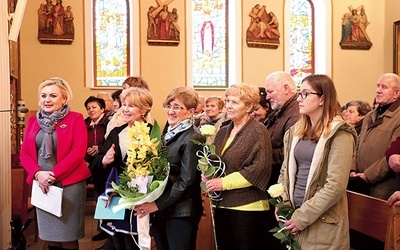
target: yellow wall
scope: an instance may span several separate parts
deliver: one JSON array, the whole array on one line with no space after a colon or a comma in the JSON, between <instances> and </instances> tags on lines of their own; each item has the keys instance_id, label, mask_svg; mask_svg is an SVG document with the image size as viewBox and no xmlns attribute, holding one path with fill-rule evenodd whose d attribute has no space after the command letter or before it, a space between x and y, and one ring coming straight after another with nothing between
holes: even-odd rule
<instances>
[{"instance_id":1,"label":"yellow wall","mask_svg":"<svg viewBox=\"0 0 400 250\"><path fill-rule=\"evenodd\" d=\"M362 99L370 102L374 99L375 84L379 76L383 73L392 71L392 26L394 21L400 19L400 6L396 0L377 1L373 0L354 0L350 1L332 0L332 29L325 32L332 32L332 77L338 90L340 103L344 103L351 99ZM83 1L63 0L63 6L71 5L75 16L75 39L72 45L60 45L40 44L37 38L37 11L39 4L45 2L38 0L30 0L27 4L20 34L21 50L21 72L22 96L30 109L37 109L37 86L43 79L54 76L58 76L67 80L73 86L74 97L72 108L86 115L83 104L88 95L94 95L99 91L85 87L84 50L84 12ZM283 24L285 0L271 1L241 0L243 11L240 17L242 24L242 48L241 53L243 62L241 66L242 76L241 81L263 86L265 77L274 70L284 70L284 28ZM165 122L165 114L162 108L162 102L169 91L174 87L186 84L186 26L185 19L186 1L174 1L169 5L178 9L181 31L181 41L178 47L150 46L146 43L147 21L146 13L150 5L154 5L155 1L147 1L141 0L139 4L140 14L140 61L141 73L148 81L155 101L151 115L162 124ZM245 35L249 20L248 14L253 6L258 3L267 5L268 11L272 11L277 15L281 25L281 45L276 49L249 48L246 44ZM367 30L373 44L370 50L342 50L339 45L341 34L341 18L351 4L354 8L362 4L364 4L370 23ZM215 95L223 95L223 91L201 91L204 96Z\"/></svg>"}]
</instances>

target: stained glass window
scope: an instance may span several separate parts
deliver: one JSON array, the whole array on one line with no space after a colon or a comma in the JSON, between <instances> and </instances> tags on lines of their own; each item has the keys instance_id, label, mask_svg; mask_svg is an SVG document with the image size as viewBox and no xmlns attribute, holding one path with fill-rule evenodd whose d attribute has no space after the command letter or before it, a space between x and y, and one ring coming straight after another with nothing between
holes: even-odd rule
<instances>
[{"instance_id":1,"label":"stained glass window","mask_svg":"<svg viewBox=\"0 0 400 250\"><path fill-rule=\"evenodd\" d=\"M94 60L95 68L94 72L95 76L95 87L122 86L122 83L130 73L129 56L129 16L128 12L129 8L128 1L124 0L96 0L94 6L95 33L94 37L95 49L94 47L95 62Z\"/></svg>"},{"instance_id":2,"label":"stained glass window","mask_svg":"<svg viewBox=\"0 0 400 250\"><path fill-rule=\"evenodd\" d=\"M303 78L314 73L314 64L313 27L313 6L310 0L292 0L290 3L290 72L297 84L300 85Z\"/></svg>"},{"instance_id":3,"label":"stained glass window","mask_svg":"<svg viewBox=\"0 0 400 250\"><path fill-rule=\"evenodd\" d=\"M219 0L193 0L192 17L192 61L192 79L193 87L198 88L227 88L228 79L227 40L227 1Z\"/></svg>"}]
</instances>

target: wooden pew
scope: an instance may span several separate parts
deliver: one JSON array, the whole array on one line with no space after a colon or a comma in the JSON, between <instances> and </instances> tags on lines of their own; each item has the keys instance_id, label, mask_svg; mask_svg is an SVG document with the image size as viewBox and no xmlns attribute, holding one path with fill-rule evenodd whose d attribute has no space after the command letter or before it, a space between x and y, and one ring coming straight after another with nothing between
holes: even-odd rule
<instances>
[{"instance_id":1,"label":"wooden pew","mask_svg":"<svg viewBox=\"0 0 400 250\"><path fill-rule=\"evenodd\" d=\"M350 191L348 190L347 192L350 228L385 243L385 250L400 250L400 207L388 207L385 200L380 199Z\"/></svg>"}]
</instances>

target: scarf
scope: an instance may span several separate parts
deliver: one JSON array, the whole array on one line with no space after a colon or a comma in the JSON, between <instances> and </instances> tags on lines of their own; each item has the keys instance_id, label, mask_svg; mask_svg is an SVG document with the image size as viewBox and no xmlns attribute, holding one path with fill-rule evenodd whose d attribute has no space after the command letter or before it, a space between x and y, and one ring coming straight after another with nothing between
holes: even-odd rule
<instances>
[{"instance_id":1,"label":"scarf","mask_svg":"<svg viewBox=\"0 0 400 250\"><path fill-rule=\"evenodd\" d=\"M44 132L44 137L39 151L41 156L47 159L47 158L51 158L53 155L53 140L52 135L55 130L57 123L63 119L68 114L70 110L69 106L64 106L61 110L55 111L52 114L48 115L41 109L38 111L36 115L39 125Z\"/></svg>"},{"instance_id":2,"label":"scarf","mask_svg":"<svg viewBox=\"0 0 400 250\"><path fill-rule=\"evenodd\" d=\"M184 131L190 128L193 124L192 119L189 118L189 119L184 120L179 123L179 124L174 127L169 126L167 129L167 133L164 136L165 141L167 142L171 139L177 134L180 132Z\"/></svg>"}]
</instances>

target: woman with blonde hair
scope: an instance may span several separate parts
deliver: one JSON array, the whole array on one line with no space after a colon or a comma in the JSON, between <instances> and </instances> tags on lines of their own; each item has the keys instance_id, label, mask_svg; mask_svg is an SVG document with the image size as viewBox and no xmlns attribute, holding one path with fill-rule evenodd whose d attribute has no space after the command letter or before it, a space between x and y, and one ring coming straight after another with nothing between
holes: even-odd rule
<instances>
[{"instance_id":1,"label":"woman with blonde hair","mask_svg":"<svg viewBox=\"0 0 400 250\"><path fill-rule=\"evenodd\" d=\"M203 174L202 179L208 192L221 192L220 199L213 201L214 210L216 241L218 249L257 249L261 246L267 246L276 249L271 244L275 240L268 230L274 227L268 221L268 215L269 205L266 191L272 168L272 149L270 136L266 127L251 116L251 114L260 102L259 88L249 84L236 84L226 90L225 95L225 105L227 117L232 122L220 128L216 135L214 142L216 151L226 165L225 172L226 176L219 178L207 179Z\"/></svg>"},{"instance_id":2,"label":"woman with blonde hair","mask_svg":"<svg viewBox=\"0 0 400 250\"><path fill-rule=\"evenodd\" d=\"M346 192L350 168L354 160L357 135L354 129L344 121L339 113L336 89L332 80L327 75L309 75L303 80L297 99L301 116L299 120L285 135L284 160L278 182L283 184L285 189L284 200L288 200L295 210L291 218L284 223L287 230L296 235L296 239L300 244L302 249L349 249L349 227Z\"/></svg>"},{"instance_id":3,"label":"woman with blonde hair","mask_svg":"<svg viewBox=\"0 0 400 250\"><path fill-rule=\"evenodd\" d=\"M67 81L57 77L45 80L38 86L39 98L39 109L36 115L29 118L25 131L24 139L20 153L20 158L22 165L28 173L27 181L30 185L35 179L43 193L48 193L51 185L63 188L62 207L62 216L58 217L36 207L39 237L48 244L48 249L79 249L78 240L84 237L86 189L86 179L90 176L90 172L84 160L87 143L87 131L82 114L70 110L69 104L72 98L72 91Z\"/></svg>"}]
</instances>

